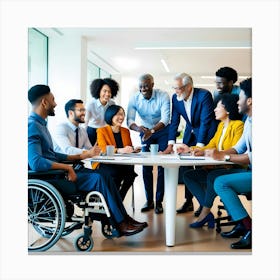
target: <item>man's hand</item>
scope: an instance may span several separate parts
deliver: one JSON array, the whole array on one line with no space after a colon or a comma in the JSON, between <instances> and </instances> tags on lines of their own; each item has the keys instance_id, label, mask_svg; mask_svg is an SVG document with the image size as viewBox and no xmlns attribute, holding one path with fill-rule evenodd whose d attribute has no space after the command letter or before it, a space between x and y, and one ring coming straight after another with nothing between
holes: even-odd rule
<instances>
[{"instance_id":1,"label":"man's hand","mask_svg":"<svg viewBox=\"0 0 280 280\"><path fill-rule=\"evenodd\" d=\"M205 152L205 156L210 157L211 157L216 160L224 160L224 157L225 153L221 151L219 151L216 149L206 149Z\"/></svg>"},{"instance_id":2,"label":"man's hand","mask_svg":"<svg viewBox=\"0 0 280 280\"><path fill-rule=\"evenodd\" d=\"M89 150L85 151L80 155L80 159L82 160L88 158L92 158L92 157L100 155L101 151L100 147L99 147L96 142L95 145Z\"/></svg>"},{"instance_id":3,"label":"man's hand","mask_svg":"<svg viewBox=\"0 0 280 280\"><path fill-rule=\"evenodd\" d=\"M173 153L173 145L171 144L169 144L165 150L159 153L164 154L169 154Z\"/></svg>"},{"instance_id":4,"label":"man's hand","mask_svg":"<svg viewBox=\"0 0 280 280\"><path fill-rule=\"evenodd\" d=\"M77 176L72 166L69 165L69 167L67 171L68 172L67 179L70 181L75 182L77 180Z\"/></svg>"},{"instance_id":5,"label":"man's hand","mask_svg":"<svg viewBox=\"0 0 280 280\"><path fill-rule=\"evenodd\" d=\"M196 148L192 150L191 153L192 155L197 156L204 156L205 154L204 150L198 149L200 148Z\"/></svg>"},{"instance_id":6,"label":"man's hand","mask_svg":"<svg viewBox=\"0 0 280 280\"><path fill-rule=\"evenodd\" d=\"M190 147L188 145L184 144L175 144L176 153L180 154L181 153L187 153L191 151Z\"/></svg>"},{"instance_id":7,"label":"man's hand","mask_svg":"<svg viewBox=\"0 0 280 280\"><path fill-rule=\"evenodd\" d=\"M152 135L152 134L151 130L143 127L142 126L143 130L142 130L144 133L142 137L142 140L143 142L148 140Z\"/></svg>"}]
</instances>

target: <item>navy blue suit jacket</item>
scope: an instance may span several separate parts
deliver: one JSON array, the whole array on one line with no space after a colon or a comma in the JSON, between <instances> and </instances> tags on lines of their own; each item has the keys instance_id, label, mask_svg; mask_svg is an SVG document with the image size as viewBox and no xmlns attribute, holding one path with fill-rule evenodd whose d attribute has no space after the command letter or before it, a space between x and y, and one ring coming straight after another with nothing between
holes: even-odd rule
<instances>
[{"instance_id":1,"label":"navy blue suit jacket","mask_svg":"<svg viewBox=\"0 0 280 280\"><path fill-rule=\"evenodd\" d=\"M178 101L175 93L172 97L172 115L171 122L169 130L169 140L176 140L176 135L181 115L186 121L186 125L183 139L183 143L189 145L196 145L196 143L202 143L207 144L215 134L217 126L217 121L215 120L214 109L214 105L212 96L210 92L204 89L194 88L194 89L191 107L191 122L189 121L184 105L184 101ZM192 130L195 137L191 137Z\"/></svg>"}]
</instances>

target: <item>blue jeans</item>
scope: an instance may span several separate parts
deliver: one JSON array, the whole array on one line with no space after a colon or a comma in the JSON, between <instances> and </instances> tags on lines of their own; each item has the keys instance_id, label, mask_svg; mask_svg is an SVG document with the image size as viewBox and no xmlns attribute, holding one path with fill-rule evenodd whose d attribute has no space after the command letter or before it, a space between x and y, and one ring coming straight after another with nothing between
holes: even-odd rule
<instances>
[{"instance_id":1,"label":"blue jeans","mask_svg":"<svg viewBox=\"0 0 280 280\"><path fill-rule=\"evenodd\" d=\"M237 194L251 192L252 190L252 171L248 171L242 173L226 175L216 178L214 182L214 188L216 192L220 197L228 212L234 221L238 221L248 216L247 212L240 200Z\"/></svg>"},{"instance_id":2,"label":"blue jeans","mask_svg":"<svg viewBox=\"0 0 280 280\"><path fill-rule=\"evenodd\" d=\"M214 182L217 177L222 175L235 173L239 172L246 172L246 169L221 169L223 168L217 169L212 169L201 168L193 170L189 170L184 173L184 182L188 188L196 198L199 202L200 205L208 208L212 208L214 200L217 195L214 189Z\"/></svg>"},{"instance_id":3,"label":"blue jeans","mask_svg":"<svg viewBox=\"0 0 280 280\"><path fill-rule=\"evenodd\" d=\"M142 148L143 153L144 152L149 152L150 144L159 144L159 151L164 151L167 147L169 126L166 126L161 130L152 134L152 136L146 141L142 141L142 139L143 133L140 133L141 141L142 144L146 144L146 146ZM143 178L145 190L146 198L149 202L153 201L153 172L152 174L153 167L151 166L143 166ZM164 171L163 167L159 166L158 169L157 185L156 196L156 202L161 202L163 201L164 191Z\"/></svg>"}]
</instances>

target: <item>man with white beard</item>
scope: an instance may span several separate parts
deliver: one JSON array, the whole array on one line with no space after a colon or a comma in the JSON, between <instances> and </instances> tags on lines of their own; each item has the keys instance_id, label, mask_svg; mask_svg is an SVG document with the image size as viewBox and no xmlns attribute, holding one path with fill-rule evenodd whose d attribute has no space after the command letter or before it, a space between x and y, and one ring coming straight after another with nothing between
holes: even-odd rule
<instances>
[{"instance_id":1,"label":"man with white beard","mask_svg":"<svg viewBox=\"0 0 280 280\"><path fill-rule=\"evenodd\" d=\"M171 123L169 129L168 146L164 153L173 153L173 146L176 142L176 136L181 116L185 119L186 123L183 139L183 143L189 146L195 146L202 147L207 144L214 135L217 127L217 121L215 120L214 105L212 94L208 90L199 88L194 88L192 77L185 73L180 73L175 76L175 87L174 85L175 92L172 97L172 112ZM186 186L185 196L186 200L182 207L176 211L178 213L182 213L190 211L193 211L193 205L192 200L193 196ZM195 214L195 216L199 215L199 210Z\"/></svg>"}]
</instances>

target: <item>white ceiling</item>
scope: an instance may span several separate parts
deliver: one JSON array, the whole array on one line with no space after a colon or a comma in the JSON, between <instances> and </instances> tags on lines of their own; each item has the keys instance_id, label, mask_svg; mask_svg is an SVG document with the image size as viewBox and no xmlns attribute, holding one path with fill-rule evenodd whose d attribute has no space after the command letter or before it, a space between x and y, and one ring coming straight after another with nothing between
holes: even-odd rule
<instances>
[{"instance_id":1,"label":"white ceiling","mask_svg":"<svg viewBox=\"0 0 280 280\"><path fill-rule=\"evenodd\" d=\"M89 56L97 56L103 60L112 74L120 73L121 75L137 77L143 73L149 73L154 76L156 85L171 87L174 75L180 72L186 72L193 76L194 83L198 85L210 85L203 87L211 89L214 85L214 78L202 79L201 76L214 76L217 69L223 66L230 66L237 70L239 76L251 76L251 29L247 28L60 28L55 30L60 32L66 35L73 34L73 36L84 36L88 42L88 50ZM168 74L161 63L161 58L165 60L170 70ZM136 49L138 47L154 47L158 49ZM188 49L174 49L174 47L188 47Z\"/></svg>"}]
</instances>

